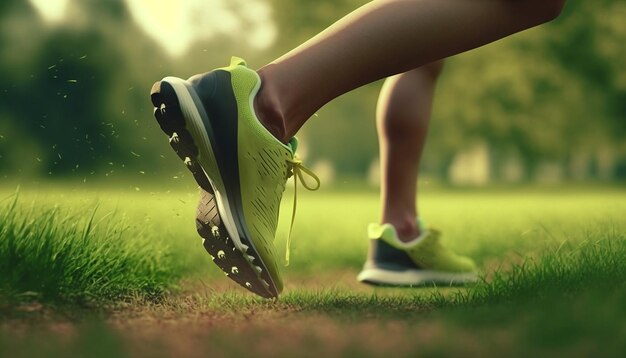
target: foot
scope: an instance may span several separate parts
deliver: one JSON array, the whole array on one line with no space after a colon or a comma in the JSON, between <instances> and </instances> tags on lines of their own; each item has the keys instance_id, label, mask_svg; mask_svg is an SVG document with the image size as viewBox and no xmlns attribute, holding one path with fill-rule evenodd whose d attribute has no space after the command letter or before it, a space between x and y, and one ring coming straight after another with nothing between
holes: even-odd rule
<instances>
[{"instance_id":1,"label":"foot","mask_svg":"<svg viewBox=\"0 0 626 358\"><path fill-rule=\"evenodd\" d=\"M369 258L357 278L360 282L376 285L401 286L448 285L459 285L477 281L477 268L473 261L469 258L458 255L443 246L439 240L440 233L436 230L424 229L419 237L409 242L403 242L399 239L394 227L389 224L370 224L368 231L370 242Z\"/></svg>"},{"instance_id":2,"label":"foot","mask_svg":"<svg viewBox=\"0 0 626 358\"><path fill-rule=\"evenodd\" d=\"M198 210L198 231L205 240L204 245L216 264L233 280L250 290L264 297L276 297L282 290L282 281L278 268L273 242L278 220L279 206L288 176L298 169L299 161L294 159L297 142L294 137L288 144L281 143L260 123L253 108L253 101L262 83L255 71L247 68L243 59L233 58L230 66L192 77L187 80L167 76L152 87L151 98L155 107L155 116L164 132L168 135L173 146L178 147L177 153L190 169L203 192Z\"/></svg>"}]
</instances>

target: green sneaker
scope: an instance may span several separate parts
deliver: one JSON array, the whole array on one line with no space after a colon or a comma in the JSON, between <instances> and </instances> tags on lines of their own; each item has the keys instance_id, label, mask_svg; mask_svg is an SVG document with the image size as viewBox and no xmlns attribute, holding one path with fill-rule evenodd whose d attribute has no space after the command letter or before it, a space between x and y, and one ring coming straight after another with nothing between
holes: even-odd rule
<instances>
[{"instance_id":1,"label":"green sneaker","mask_svg":"<svg viewBox=\"0 0 626 358\"><path fill-rule=\"evenodd\" d=\"M255 71L248 68L243 60L233 56L230 66L194 76L186 80L169 76L154 84L150 95L155 108L155 117L186 165L191 169L198 184L204 189L198 211L198 230L205 239L204 245L216 264L225 271L226 275L246 288L264 297L277 297L283 287L273 243L278 221L279 207L287 178L293 174L302 180L302 173L310 173L295 156L297 141L294 137L288 145L281 143L259 122L253 107L253 101L261 85L261 80ZM213 206L217 207L218 220L214 218Z\"/></svg>"},{"instance_id":2,"label":"green sneaker","mask_svg":"<svg viewBox=\"0 0 626 358\"><path fill-rule=\"evenodd\" d=\"M370 239L370 247L368 259L357 279L361 282L376 285L402 286L445 285L459 285L477 281L477 269L475 263L469 258L458 255L443 246L439 240L440 233L432 229L423 229L421 234L418 238L406 243L399 240L395 228L389 224L377 224L371 223L368 228L368 235Z\"/></svg>"}]
</instances>

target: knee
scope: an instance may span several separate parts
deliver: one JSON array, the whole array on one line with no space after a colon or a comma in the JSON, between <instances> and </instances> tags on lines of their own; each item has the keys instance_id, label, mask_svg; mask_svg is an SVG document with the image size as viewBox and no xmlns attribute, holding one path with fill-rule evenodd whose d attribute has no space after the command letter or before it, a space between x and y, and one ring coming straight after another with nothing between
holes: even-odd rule
<instances>
[{"instance_id":1,"label":"knee","mask_svg":"<svg viewBox=\"0 0 626 358\"><path fill-rule=\"evenodd\" d=\"M545 0L541 2L541 10L545 17L546 22L553 20L560 16L562 12L565 5L566 0Z\"/></svg>"}]
</instances>

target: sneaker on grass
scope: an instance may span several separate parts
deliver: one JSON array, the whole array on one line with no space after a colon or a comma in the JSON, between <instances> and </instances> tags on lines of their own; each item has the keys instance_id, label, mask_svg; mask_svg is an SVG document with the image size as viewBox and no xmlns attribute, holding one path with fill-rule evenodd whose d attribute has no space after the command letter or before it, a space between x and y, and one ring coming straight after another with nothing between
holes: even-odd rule
<instances>
[{"instance_id":1,"label":"sneaker on grass","mask_svg":"<svg viewBox=\"0 0 626 358\"><path fill-rule=\"evenodd\" d=\"M374 285L395 286L460 285L477 281L477 269L475 263L469 258L456 254L442 245L440 241L440 233L432 229L422 229L420 236L408 242L403 242L398 238L395 228L389 224L379 224L371 223L368 228L368 234L370 241L369 257L357 279L361 282Z\"/></svg>"}]
</instances>

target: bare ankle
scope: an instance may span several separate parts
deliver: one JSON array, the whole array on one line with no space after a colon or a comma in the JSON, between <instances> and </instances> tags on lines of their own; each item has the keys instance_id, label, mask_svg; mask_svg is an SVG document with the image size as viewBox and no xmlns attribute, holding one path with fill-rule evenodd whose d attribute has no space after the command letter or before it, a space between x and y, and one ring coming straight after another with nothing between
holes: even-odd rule
<instances>
[{"instance_id":1,"label":"bare ankle","mask_svg":"<svg viewBox=\"0 0 626 358\"><path fill-rule=\"evenodd\" d=\"M284 115L280 109L280 102L278 96L271 86L271 84L266 83L266 79L263 72L259 70L259 75L261 78L261 87L257 95L254 100L254 109L259 120L268 131L281 142L286 144L289 140L287 137Z\"/></svg>"}]
</instances>

